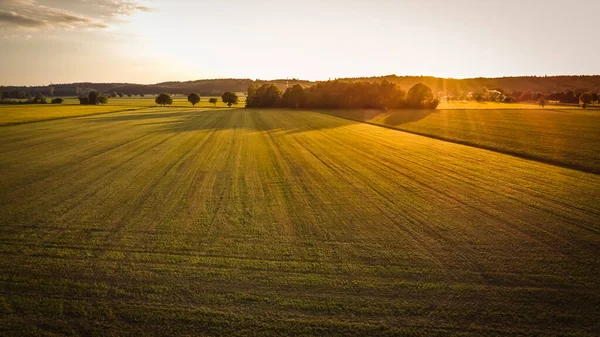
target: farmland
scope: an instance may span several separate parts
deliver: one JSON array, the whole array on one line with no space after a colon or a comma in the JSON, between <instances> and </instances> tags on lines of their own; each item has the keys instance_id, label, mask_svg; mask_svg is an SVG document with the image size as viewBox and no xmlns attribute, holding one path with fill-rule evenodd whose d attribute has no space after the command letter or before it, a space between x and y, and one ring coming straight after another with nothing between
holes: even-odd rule
<instances>
[{"instance_id":1,"label":"farmland","mask_svg":"<svg viewBox=\"0 0 600 337\"><path fill-rule=\"evenodd\" d=\"M599 333L600 281L600 176L309 111L140 106L135 110L0 127L0 335L117 335L130 334L157 335L517 335L521 334L591 336ZM587 137L592 149L599 145L589 132L591 116L573 128L566 122L555 126L556 137ZM547 130L544 119L535 117L529 121ZM588 150L578 146L580 158L589 159ZM497 133L488 134L502 144L507 141ZM530 148L537 152L541 143L533 142ZM449 121L449 131L459 134Z\"/></svg>"},{"instance_id":2,"label":"farmland","mask_svg":"<svg viewBox=\"0 0 600 337\"><path fill-rule=\"evenodd\" d=\"M467 104L454 103L449 105L449 109L431 110L403 110L384 112L377 110L327 110L322 112L336 116L383 126L435 138L483 148L566 167L573 168L589 172L600 173L600 110L587 110L558 106L542 109L529 105L496 104L492 103L484 104L473 103ZM515 106L519 108L509 108Z\"/></svg>"},{"instance_id":3,"label":"farmland","mask_svg":"<svg viewBox=\"0 0 600 337\"><path fill-rule=\"evenodd\" d=\"M3 105L0 104L0 126L21 124L51 120L91 115L119 112L133 111L145 108L156 107L153 96L149 96L143 98L135 97L111 98L108 105L96 105L92 106L80 105L78 99L71 97L65 99L65 104L33 104L21 105L17 104ZM215 105L208 103L208 97L202 97L202 101L195 107L200 108L227 107L221 100ZM184 96L178 96L173 99L173 107L190 107L190 104ZM240 94L240 105L244 103L244 96Z\"/></svg>"}]
</instances>

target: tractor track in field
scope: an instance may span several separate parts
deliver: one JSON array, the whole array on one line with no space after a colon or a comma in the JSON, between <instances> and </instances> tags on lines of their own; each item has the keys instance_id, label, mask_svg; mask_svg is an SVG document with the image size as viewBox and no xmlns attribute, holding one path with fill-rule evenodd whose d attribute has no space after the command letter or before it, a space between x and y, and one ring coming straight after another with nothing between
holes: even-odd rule
<instances>
[{"instance_id":1,"label":"tractor track in field","mask_svg":"<svg viewBox=\"0 0 600 337\"><path fill-rule=\"evenodd\" d=\"M458 174L452 174L452 178L469 185L480 188L488 192L496 194L501 197L510 199L518 203L525 203L529 206L545 212L550 211L553 215L591 232L600 233L600 229L598 229L575 222L571 219L560 213L552 211L552 207L547 207L543 208L537 203L549 201L545 198L538 198L537 202L531 202L527 199L523 200L513 197L508 193L500 193L497 189L481 183L485 181L476 178L470 175ZM335 142L349 151L353 151L359 155L369 157L399 174L403 175L419 184L419 179L415 179L407 175L403 172L392 166L384 160L375 156L364 150L360 152L337 139L331 135L321 132L322 136L333 142ZM600 216L597 212L587 209L576 207L559 199L552 199L551 202L570 208L574 209L578 212L584 212L590 215ZM421 161L413 160L403 157L402 160L409 162L415 166L419 166L421 169L435 173L436 171ZM425 184L424 186L437 192L446 195L447 199L458 201L455 197L444 192L430 185ZM369 139L376 146L384 146L389 147L389 145ZM403 132L403 130L394 129L392 130ZM376 124L374 126L382 126ZM473 181L477 182L474 185Z\"/></svg>"},{"instance_id":2,"label":"tractor track in field","mask_svg":"<svg viewBox=\"0 0 600 337\"><path fill-rule=\"evenodd\" d=\"M190 153L191 149L187 149L180 154L175 160L170 160L166 166L159 172L155 174L153 179L149 179L140 193L132 205L129 205L128 210L122 217L123 220L119 222L118 227L113 229L105 238L105 242L110 242L117 238L126 227L128 222L134 222L141 214L140 210L146 210L145 206L157 190L163 190L158 188L160 185L165 183L164 180L169 173L176 167L183 164L187 160L186 156ZM185 147L185 145L197 141L193 137L189 137L183 144L180 144L170 152L175 152L179 149ZM215 131L210 131L202 143L201 148L212 140L216 133ZM218 126L223 124L225 117L221 117L214 120L210 125L214 130ZM169 210L163 208L167 205L152 205L152 208L156 207L160 207L164 209L159 216L160 219L165 219L168 215ZM150 148L154 149L159 145L181 134L172 132L169 137L162 142ZM163 221L157 221L158 224ZM172 203L172 200L168 199Z\"/></svg>"},{"instance_id":3,"label":"tractor track in field","mask_svg":"<svg viewBox=\"0 0 600 337\"><path fill-rule=\"evenodd\" d=\"M159 146L166 143L176 137L178 133L169 133L157 143L143 142L142 141L146 139L152 139L156 137L156 134L152 132L147 132L111 146L102 148L97 151L91 153L83 158L79 158L77 162L71 162L40 172L41 179L28 181L23 185L17 187L13 186L6 187L6 189L25 191L29 189L32 185L42 183L45 181L52 181L54 178L62 176L77 168L76 166L86 165L86 163L91 162L99 157L108 155L110 152L121 149L134 143L142 142L140 145L144 150L136 152L135 156L131 156L123 161L120 162L103 173L103 177L107 177L119 171L124 166L153 151ZM217 120L213 126L217 126L220 120ZM83 200L83 198L76 198L79 200ZM54 201L60 203L64 201Z\"/></svg>"},{"instance_id":4,"label":"tractor track in field","mask_svg":"<svg viewBox=\"0 0 600 337\"><path fill-rule=\"evenodd\" d=\"M63 116L37 120L17 122L11 122L0 124L0 127L5 127L37 123L52 121L79 118L83 117L96 116L110 114L122 112L129 112L146 109L158 108L154 106L148 106L146 107L138 107L112 111L104 112L92 113L80 115L72 116Z\"/></svg>"},{"instance_id":5,"label":"tractor track in field","mask_svg":"<svg viewBox=\"0 0 600 337\"><path fill-rule=\"evenodd\" d=\"M35 258L59 261L81 262L87 264L118 263L129 263L127 257L136 254L143 254L155 257L157 261L139 260L134 262L147 270L154 269L162 270L168 267L175 269L180 273L189 272L203 268L213 268L226 271L246 271L264 274L279 273L298 276L309 275L336 278L347 275L340 274L339 267L350 267L352 279L347 279L349 285L358 280L363 281L375 281L382 285L387 285L389 290L393 290L394 284L417 288L421 282L434 283L439 283L437 287L444 289L460 286L467 286L475 288L483 286L489 286L496 289L517 290L521 289L545 291L563 291L575 293L587 293L596 295L593 289L589 284L581 283L575 283L575 278L568 283L538 284L522 282L518 285L494 284L481 277L480 268L462 269L452 278L448 277L448 268L444 266L428 269L428 274L425 280L419 270L414 271L402 265L389 264L390 267L404 268L401 279L395 271L363 270L358 263L350 264L342 262L331 262L324 264L319 260L309 261L283 260L245 257L241 256L226 256L215 254L194 254L179 252L151 252L135 249L118 249L98 247L66 247L62 245L48 245L22 244L16 243L15 247L31 249L39 248L48 249L69 249L90 252L97 255L87 256L70 256L54 255L49 253L39 254L27 254L27 258ZM502 272L488 272L486 277L504 278L528 276L534 276L538 278L552 277L552 274L534 273L519 274ZM16 258L24 256L22 252L0 251L0 255ZM125 258L117 259L105 257L105 253L123 253ZM178 261L171 261L163 257L177 257ZM45 273L40 273L36 277L44 280ZM11 272L7 271L3 276L10 279ZM186 258L192 260L192 264L183 263ZM469 276L469 283L461 280ZM260 263L260 268L254 265ZM0 282L7 282L1 278ZM1 242L7 244L11 242ZM313 267L318 264L318 268Z\"/></svg>"},{"instance_id":6,"label":"tractor track in field","mask_svg":"<svg viewBox=\"0 0 600 337\"><path fill-rule=\"evenodd\" d=\"M317 113L329 116L347 120L371 125L384 128L434 139L443 141L467 146L504 154L523 159L530 160L563 168L571 169L591 174L600 175L600 168L586 166L582 165L567 163L563 161L555 160L530 153L522 153L517 151L513 151L470 141L430 134L430 133L421 132L397 128L393 126L366 121L335 115L329 114L325 112L315 111L311 110L311 112Z\"/></svg>"},{"instance_id":7,"label":"tractor track in field","mask_svg":"<svg viewBox=\"0 0 600 337\"><path fill-rule=\"evenodd\" d=\"M366 157L393 171L397 174L404 176L414 182L420 184L424 187L445 196L447 201L461 203L462 207L465 211L474 211L479 212L485 216L483 218L490 217L495 219L499 224L504 224L505 228L513 233L517 233L526 239L546 247L552 251L556 248L550 243L541 241L531 234L525 231L520 227L529 225L525 222L521 221L517 218L511 221L507 221L506 217L486 210L491 210L495 209L495 205L489 204L484 207L473 207L471 204L463 202L454 195L440 189L430 184L427 184L392 165L386 161L379 158L362 149L360 151L353 147L350 147L335 136L326 132L316 131L333 143L336 143L347 151L353 152L362 157ZM543 208L539 206L534 202L528 202L528 200L521 200L504 193L500 193L495 189L481 183L481 181L477 184L472 184L471 177L463 175L461 176L453 175L459 182L482 188L489 193L493 193L503 198L507 198L518 203L525 203L529 206L545 212L553 208ZM569 222L574 225L590 231L596 234L600 233L600 230L580 223L557 212L550 212L555 216ZM305 145L304 148L310 152L333 172L335 172L341 177L350 183L350 182L343 173L344 167L333 168L311 150L310 147ZM423 163L415 160L410 160L406 156L401 160L410 162L414 166L420 167L422 170L429 171L434 175L436 171ZM534 228L564 243L571 244L571 242L540 226ZM428 237L437 236L439 240L447 240L447 238L438 235L435 230L431 230ZM381 194L379 190L372 188L371 190L377 193L385 200L392 201L386 196ZM368 178L358 171L353 170L353 175L360 174L363 180ZM597 212L590 212L587 214L600 216ZM470 199L477 199L477 194L473 194ZM467 256L471 254L465 254L465 261L468 261ZM374 145L380 146L385 144L378 143ZM455 245L457 243L447 242L451 245ZM518 226L514 222L515 220L520 224ZM380 209L383 214L388 213ZM400 227L408 229L405 225ZM410 219L404 218L410 222ZM397 221L392 218L395 223Z\"/></svg>"},{"instance_id":8,"label":"tractor track in field","mask_svg":"<svg viewBox=\"0 0 600 337\"><path fill-rule=\"evenodd\" d=\"M468 335L593 335L600 327L597 323L600 231L595 221L600 214L599 176L433 139L350 122L326 114L270 109L264 111L231 109L195 114L191 108L159 111L155 114L134 113L16 128L7 133L0 147L1 158L0 214L0 331L7 327L20 331L109 335L125 335L145 330L147 335L172 335L200 332L261 334L350 335L417 335L425 333Z\"/></svg>"}]
</instances>

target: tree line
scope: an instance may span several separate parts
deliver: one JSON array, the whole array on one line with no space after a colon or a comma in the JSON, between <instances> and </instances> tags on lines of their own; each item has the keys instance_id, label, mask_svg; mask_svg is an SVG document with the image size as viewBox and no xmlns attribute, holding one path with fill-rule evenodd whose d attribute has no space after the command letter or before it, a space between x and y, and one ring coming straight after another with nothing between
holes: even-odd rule
<instances>
[{"instance_id":1,"label":"tree line","mask_svg":"<svg viewBox=\"0 0 600 337\"><path fill-rule=\"evenodd\" d=\"M97 91L90 91L87 96L82 94L78 97L79 100L81 105L96 105L107 104L108 102L108 97L101 93Z\"/></svg>"},{"instance_id":2,"label":"tree line","mask_svg":"<svg viewBox=\"0 0 600 337\"><path fill-rule=\"evenodd\" d=\"M508 93L501 88L495 88L491 89L483 88L483 90L472 92L463 97L456 97L448 96L446 100L471 100L481 102L485 101L510 103L519 102L537 102L544 106L549 101L564 104L574 104L588 105L595 102L599 102L599 97L598 93L592 91L580 92L571 91L546 93L529 91Z\"/></svg>"},{"instance_id":3,"label":"tree line","mask_svg":"<svg viewBox=\"0 0 600 337\"><path fill-rule=\"evenodd\" d=\"M598 93L589 91L580 93L575 93L572 91L568 91L564 92L553 93L545 96L547 100L557 101L561 103L574 104L582 104L588 105L594 102L599 102L600 98Z\"/></svg>"},{"instance_id":4,"label":"tree line","mask_svg":"<svg viewBox=\"0 0 600 337\"><path fill-rule=\"evenodd\" d=\"M446 95L454 97L464 96L468 93L480 90L484 87L491 88L504 88L514 99L519 100L519 94L529 90L535 93L541 92L547 95L554 92L566 92L570 91L582 93L590 91L595 92L600 92L600 76L530 76L495 78L480 78L462 79L440 78L425 76L403 76L390 75L378 77L350 78L338 79L345 82L382 82L386 80L404 88L409 88L418 83L424 83L440 96ZM273 84L283 90L296 84L307 87L317 83L296 79L260 80L244 79L208 79L203 80L180 82L166 82L149 85L122 83L79 83L53 84L49 86L6 86L0 87L0 91L8 91L13 98L24 99L28 93L33 97L38 92L48 97L59 96L77 96L83 92L86 93L92 90L107 93L114 92L133 95L148 94L154 95L164 92L181 95L195 92L205 96L217 96L227 91L234 92L243 92L252 84Z\"/></svg>"},{"instance_id":5,"label":"tree line","mask_svg":"<svg viewBox=\"0 0 600 337\"><path fill-rule=\"evenodd\" d=\"M553 92L548 94L544 94L540 92L534 93L531 91L526 91L519 94L517 101L525 102L530 101L538 101L542 99L549 101L553 101L564 104L589 104L599 101L599 95L595 92L590 91L584 92L575 92L570 90L565 92Z\"/></svg>"},{"instance_id":6,"label":"tree line","mask_svg":"<svg viewBox=\"0 0 600 337\"><path fill-rule=\"evenodd\" d=\"M415 84L407 93L394 83L386 81L378 82L348 82L336 80L334 81L318 82L317 84L304 88L298 84L288 88L282 92L275 84L251 84L248 89L246 107L253 108L274 108L278 107L291 108L352 109L402 109L406 108L417 109L436 109L439 102L434 96L432 90L427 86L421 83Z\"/></svg>"},{"instance_id":7,"label":"tree line","mask_svg":"<svg viewBox=\"0 0 600 337\"><path fill-rule=\"evenodd\" d=\"M222 102L226 104L229 108L233 105L237 105L239 101L237 94L230 92L225 92L221 97ZM155 103L163 106L170 105L174 102L170 94L166 93L160 93L155 99ZM194 106L200 102L202 97L197 93L190 93L188 96L188 101ZM208 102L216 106L218 99L214 97L210 97Z\"/></svg>"},{"instance_id":8,"label":"tree line","mask_svg":"<svg viewBox=\"0 0 600 337\"><path fill-rule=\"evenodd\" d=\"M48 104L48 99L42 93L38 93L34 96L29 95L29 96L24 97L28 100L24 101L20 101L10 100L11 96L4 92L0 92L0 104ZM50 103L55 104L60 104L64 101L61 97L51 98Z\"/></svg>"}]
</instances>

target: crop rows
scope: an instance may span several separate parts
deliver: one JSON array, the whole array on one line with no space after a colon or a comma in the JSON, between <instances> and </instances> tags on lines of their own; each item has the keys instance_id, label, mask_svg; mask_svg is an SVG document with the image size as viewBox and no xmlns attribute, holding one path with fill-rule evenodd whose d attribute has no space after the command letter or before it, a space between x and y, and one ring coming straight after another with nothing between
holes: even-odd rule
<instances>
[{"instance_id":1,"label":"crop rows","mask_svg":"<svg viewBox=\"0 0 600 337\"><path fill-rule=\"evenodd\" d=\"M183 108L151 109L2 127L0 140L0 335L44 334L159 335L169 334L248 335L505 335L509 334L594 335L599 331L600 265L597 255L600 244L600 176L325 115L303 111Z\"/></svg>"}]
</instances>

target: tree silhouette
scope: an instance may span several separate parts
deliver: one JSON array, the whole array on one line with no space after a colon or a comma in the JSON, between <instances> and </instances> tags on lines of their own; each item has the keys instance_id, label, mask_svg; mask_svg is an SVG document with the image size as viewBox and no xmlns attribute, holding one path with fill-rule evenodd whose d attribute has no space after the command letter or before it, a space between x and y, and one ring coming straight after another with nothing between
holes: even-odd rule
<instances>
[{"instance_id":1,"label":"tree silhouette","mask_svg":"<svg viewBox=\"0 0 600 337\"><path fill-rule=\"evenodd\" d=\"M41 104L46 103L46 99L41 93L37 93L32 102L36 104Z\"/></svg>"},{"instance_id":2,"label":"tree silhouette","mask_svg":"<svg viewBox=\"0 0 600 337\"><path fill-rule=\"evenodd\" d=\"M303 88L298 83L290 88L286 89L282 97L283 104L288 107L292 107L297 109L300 105L305 99L305 93Z\"/></svg>"},{"instance_id":3,"label":"tree silhouette","mask_svg":"<svg viewBox=\"0 0 600 337\"><path fill-rule=\"evenodd\" d=\"M585 104L591 104L593 99L593 95L591 92L587 92L582 94L581 94L579 98L580 101Z\"/></svg>"},{"instance_id":4,"label":"tree silhouette","mask_svg":"<svg viewBox=\"0 0 600 337\"><path fill-rule=\"evenodd\" d=\"M195 108L195 104L199 103L201 99L200 96L196 93L190 93L188 96L188 100Z\"/></svg>"},{"instance_id":5,"label":"tree silhouette","mask_svg":"<svg viewBox=\"0 0 600 337\"><path fill-rule=\"evenodd\" d=\"M172 104L172 99L170 95L165 93L162 93L158 95L155 100L156 103L163 106Z\"/></svg>"},{"instance_id":6,"label":"tree silhouette","mask_svg":"<svg viewBox=\"0 0 600 337\"><path fill-rule=\"evenodd\" d=\"M238 97L235 93L229 92L225 92L221 97L223 102L227 104L228 107L238 104Z\"/></svg>"},{"instance_id":7,"label":"tree silhouette","mask_svg":"<svg viewBox=\"0 0 600 337\"><path fill-rule=\"evenodd\" d=\"M91 91L88 95L88 104L92 105L96 105L98 102L97 100L99 96L99 93L96 91Z\"/></svg>"},{"instance_id":8,"label":"tree silhouette","mask_svg":"<svg viewBox=\"0 0 600 337\"><path fill-rule=\"evenodd\" d=\"M416 107L414 108L422 107L427 104L433 100L433 94L431 89L427 86L421 83L417 83L408 91L407 96L407 102L410 107Z\"/></svg>"}]
</instances>

